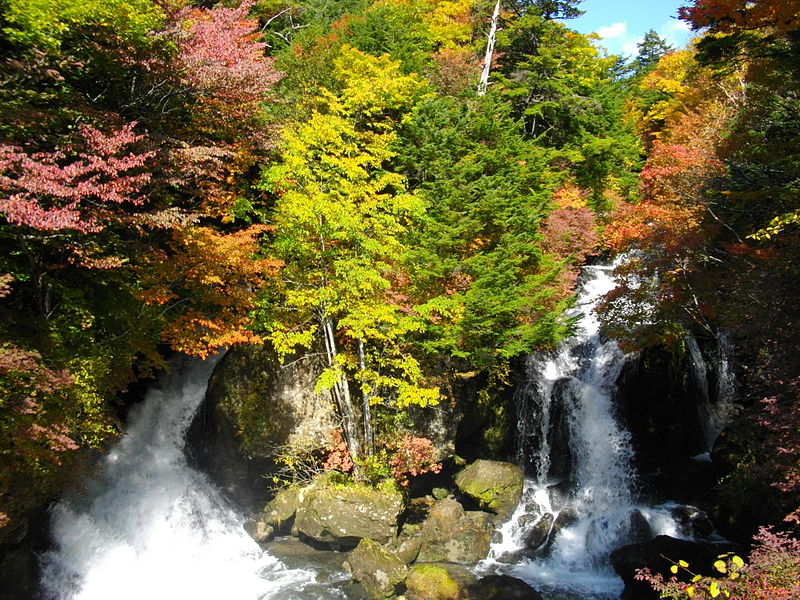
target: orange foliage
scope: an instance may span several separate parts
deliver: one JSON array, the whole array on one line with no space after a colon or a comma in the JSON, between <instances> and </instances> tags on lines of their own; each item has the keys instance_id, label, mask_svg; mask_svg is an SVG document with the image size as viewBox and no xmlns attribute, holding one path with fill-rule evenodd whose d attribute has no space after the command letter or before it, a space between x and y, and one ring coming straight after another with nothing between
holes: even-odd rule
<instances>
[{"instance_id":1,"label":"orange foliage","mask_svg":"<svg viewBox=\"0 0 800 600\"><path fill-rule=\"evenodd\" d=\"M696 0L695 6L679 8L681 18L690 22L695 30L709 26L713 32L730 33L768 28L781 32L793 31L800 28L800 0Z\"/></svg>"},{"instance_id":2,"label":"orange foliage","mask_svg":"<svg viewBox=\"0 0 800 600\"><path fill-rule=\"evenodd\" d=\"M257 237L270 228L263 225L255 225L244 230L229 234L222 234L206 227L191 227L176 230L173 236L170 255L164 252L147 257L140 269L143 287L139 297L150 305L165 305L165 312L174 313L163 333L163 339L178 351L204 357L213 352L215 348L242 342L261 342L260 337L248 330L251 321L249 313L254 307L254 293L261 285L266 277L273 275L281 266L280 262L255 256L258 250Z\"/></svg>"}]
</instances>

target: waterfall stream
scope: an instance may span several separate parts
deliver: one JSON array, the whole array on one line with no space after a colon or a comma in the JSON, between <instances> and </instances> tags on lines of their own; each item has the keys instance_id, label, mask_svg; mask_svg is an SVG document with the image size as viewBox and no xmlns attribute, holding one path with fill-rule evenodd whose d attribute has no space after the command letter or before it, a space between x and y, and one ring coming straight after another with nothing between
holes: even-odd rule
<instances>
[{"instance_id":1,"label":"waterfall stream","mask_svg":"<svg viewBox=\"0 0 800 600\"><path fill-rule=\"evenodd\" d=\"M637 504L636 475L632 466L634 456L630 434L616 419L614 401L615 383L626 358L614 341L602 339L594 309L603 295L615 287L609 267L585 267L585 278L574 317L579 317L577 333L552 353L528 357L525 386L517 392L518 436L518 462L534 475L526 481L523 499L513 517L499 530L503 541L493 544L489 557L478 568L483 571L502 571L531 583L549 598L618 599L623 584L613 571L608 558L611 550L661 534L682 537L668 505L654 507Z\"/></svg>"},{"instance_id":2,"label":"waterfall stream","mask_svg":"<svg viewBox=\"0 0 800 600\"><path fill-rule=\"evenodd\" d=\"M132 410L127 433L104 459L99 471L78 491L56 504L51 518L54 549L43 556L43 587L46 597L61 600L169 600L187 598L194 600L263 600L283 596L291 589L293 598L328 599L345 597L335 586L316 584L314 571L290 569L261 549L244 531L241 518L230 508L203 475L188 466L184 453L184 435L202 398L216 360L189 361L176 365L173 372L147 393L146 399Z\"/></svg>"}]
</instances>

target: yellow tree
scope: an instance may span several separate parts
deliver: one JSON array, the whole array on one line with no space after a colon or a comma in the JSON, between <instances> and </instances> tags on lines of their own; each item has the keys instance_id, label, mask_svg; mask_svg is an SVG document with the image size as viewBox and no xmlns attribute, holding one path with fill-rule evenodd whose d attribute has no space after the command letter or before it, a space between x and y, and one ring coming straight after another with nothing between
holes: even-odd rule
<instances>
[{"instance_id":1,"label":"yellow tree","mask_svg":"<svg viewBox=\"0 0 800 600\"><path fill-rule=\"evenodd\" d=\"M402 76L397 62L344 46L335 62L335 75L343 84L338 96L324 89L308 121L288 125L282 132L281 161L263 171L262 185L277 195L273 217L274 233L269 252L285 263L281 276L271 281L265 292L262 317L277 351L285 356L299 348L322 347L327 367L317 386L330 389L340 411L349 452L355 458L372 449L371 405L390 399L399 406L437 402L438 390L421 386L422 373L415 359L404 349L403 338L421 324L392 298L392 281L397 281L407 228L424 213L420 199L406 192L403 177L386 169L399 120L422 93L423 82L416 75ZM361 427L356 405L351 396L351 388L361 390Z\"/></svg>"}]
</instances>

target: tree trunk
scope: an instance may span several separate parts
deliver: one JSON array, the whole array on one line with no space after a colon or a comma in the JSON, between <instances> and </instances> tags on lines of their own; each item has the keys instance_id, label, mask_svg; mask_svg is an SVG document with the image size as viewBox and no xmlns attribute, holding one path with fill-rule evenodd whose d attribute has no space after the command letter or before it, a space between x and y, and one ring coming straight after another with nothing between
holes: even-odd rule
<instances>
[{"instance_id":1,"label":"tree trunk","mask_svg":"<svg viewBox=\"0 0 800 600\"><path fill-rule=\"evenodd\" d=\"M367 391L365 387L362 387L362 412L364 439L364 453L369 456L374 455L374 438L371 420L371 408L370 404L371 398L371 394ZM357 344L359 359L359 366L362 376L362 386L364 386L363 375L366 371L366 360L365 356L364 343L362 338L358 338Z\"/></svg>"},{"instance_id":2,"label":"tree trunk","mask_svg":"<svg viewBox=\"0 0 800 600\"><path fill-rule=\"evenodd\" d=\"M360 457L360 437L355 412L349 390L348 384L344 376L339 373L333 387L332 392L341 416L344 433L347 443L349 452L354 462ZM334 334L332 319L327 315L321 318L321 322L325 343L327 360L329 368L338 369L339 367L336 363L337 349Z\"/></svg>"},{"instance_id":3,"label":"tree trunk","mask_svg":"<svg viewBox=\"0 0 800 600\"><path fill-rule=\"evenodd\" d=\"M494 8L487 45L483 69L477 91L477 95L485 95L488 88L490 71L496 39L497 28L500 10L500 0L497 0Z\"/></svg>"}]
</instances>

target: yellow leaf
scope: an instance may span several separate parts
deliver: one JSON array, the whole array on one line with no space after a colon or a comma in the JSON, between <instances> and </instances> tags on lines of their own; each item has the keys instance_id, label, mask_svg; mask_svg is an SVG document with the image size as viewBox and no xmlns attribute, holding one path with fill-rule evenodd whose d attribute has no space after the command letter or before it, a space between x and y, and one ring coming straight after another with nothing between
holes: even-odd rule
<instances>
[{"instance_id":1,"label":"yellow leaf","mask_svg":"<svg viewBox=\"0 0 800 600\"><path fill-rule=\"evenodd\" d=\"M677 565L673 565L670 567L670 571L674 574L676 574L678 571L678 567Z\"/></svg>"},{"instance_id":2,"label":"yellow leaf","mask_svg":"<svg viewBox=\"0 0 800 600\"><path fill-rule=\"evenodd\" d=\"M710 584L709 589L709 593L713 599L719 595L720 591L718 584L715 580Z\"/></svg>"},{"instance_id":3,"label":"yellow leaf","mask_svg":"<svg viewBox=\"0 0 800 600\"><path fill-rule=\"evenodd\" d=\"M719 560L715 561L713 566L718 572L722 573L726 573L727 571L727 567L726 563L722 560Z\"/></svg>"},{"instance_id":4,"label":"yellow leaf","mask_svg":"<svg viewBox=\"0 0 800 600\"><path fill-rule=\"evenodd\" d=\"M683 560L679 560L678 563L681 567L686 568L690 567L689 566L689 563Z\"/></svg>"}]
</instances>

